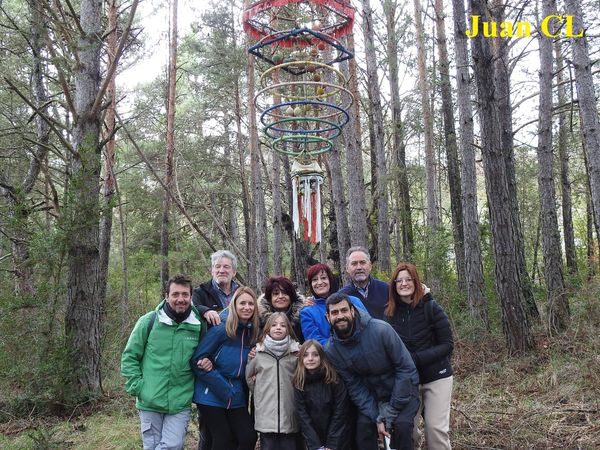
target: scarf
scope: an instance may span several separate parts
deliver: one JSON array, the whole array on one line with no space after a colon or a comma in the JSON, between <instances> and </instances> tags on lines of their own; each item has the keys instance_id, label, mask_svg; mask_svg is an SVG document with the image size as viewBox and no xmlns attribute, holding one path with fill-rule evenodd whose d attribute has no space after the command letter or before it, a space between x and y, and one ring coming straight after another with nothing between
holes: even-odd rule
<instances>
[{"instance_id":1,"label":"scarf","mask_svg":"<svg viewBox=\"0 0 600 450\"><path fill-rule=\"evenodd\" d=\"M266 349L268 350L276 356L281 356L286 353L289 349L290 345L290 335L286 336L283 340L276 340L272 339L269 335L266 335L263 343Z\"/></svg>"},{"instance_id":2,"label":"scarf","mask_svg":"<svg viewBox=\"0 0 600 450\"><path fill-rule=\"evenodd\" d=\"M182 322L186 319L187 319L191 312L192 308L191 303L190 306L182 313L178 313L170 307L169 303L165 302L163 309L167 315L171 319L178 324Z\"/></svg>"}]
</instances>

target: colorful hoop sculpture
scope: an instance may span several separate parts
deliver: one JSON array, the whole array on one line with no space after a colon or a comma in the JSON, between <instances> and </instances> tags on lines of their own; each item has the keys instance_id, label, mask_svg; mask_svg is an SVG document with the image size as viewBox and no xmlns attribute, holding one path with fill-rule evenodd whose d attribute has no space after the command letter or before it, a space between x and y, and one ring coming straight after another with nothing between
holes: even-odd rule
<instances>
[{"instance_id":1,"label":"colorful hoop sculpture","mask_svg":"<svg viewBox=\"0 0 600 450\"><path fill-rule=\"evenodd\" d=\"M295 203L293 207L294 228L298 236L302 224L304 238L314 244L321 241L321 222L320 187L323 182L322 171L317 160L320 155L334 149L333 140L341 134L350 117L348 112L353 102L353 96L345 86L347 82L346 77L332 65L353 57L337 39L351 32L354 20L354 10L347 0L261 0L251 4L243 13L244 29L257 42L247 50L267 66L259 77L260 89L254 100L256 108L260 113L260 123L273 151L295 158L292 170Z\"/></svg>"}]
</instances>

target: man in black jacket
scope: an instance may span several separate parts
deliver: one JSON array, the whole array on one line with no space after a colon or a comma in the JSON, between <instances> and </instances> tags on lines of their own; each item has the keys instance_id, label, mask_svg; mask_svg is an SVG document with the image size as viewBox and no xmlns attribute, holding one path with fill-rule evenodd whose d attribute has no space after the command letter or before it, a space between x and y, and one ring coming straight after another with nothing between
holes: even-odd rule
<instances>
[{"instance_id":1,"label":"man in black jacket","mask_svg":"<svg viewBox=\"0 0 600 450\"><path fill-rule=\"evenodd\" d=\"M239 286L234 279L237 267L237 257L232 253L226 250L219 250L211 255L211 280L198 286L193 291L192 301L202 316L212 325L218 325L220 322L219 312L228 306L235 292Z\"/></svg>"},{"instance_id":2,"label":"man in black jacket","mask_svg":"<svg viewBox=\"0 0 600 450\"><path fill-rule=\"evenodd\" d=\"M326 347L327 355L344 381L352 402L357 406L359 415L356 430L356 446L361 450L378 450L378 438L390 437L390 447L396 449L413 450L412 434L414 419L419 407L418 387L419 381L417 370L409 353L397 334L388 323L371 317L367 312L356 310L345 293L336 293L327 299L327 318L333 329L332 335Z\"/></svg>"}]
</instances>

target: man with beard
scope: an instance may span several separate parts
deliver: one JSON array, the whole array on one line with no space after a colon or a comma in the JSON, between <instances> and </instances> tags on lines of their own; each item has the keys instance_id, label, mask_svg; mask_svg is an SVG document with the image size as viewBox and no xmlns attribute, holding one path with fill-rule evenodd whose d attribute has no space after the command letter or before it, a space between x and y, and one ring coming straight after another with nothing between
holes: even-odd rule
<instances>
[{"instance_id":1,"label":"man with beard","mask_svg":"<svg viewBox=\"0 0 600 450\"><path fill-rule=\"evenodd\" d=\"M371 277L372 264L368 250L363 247L358 246L349 248L346 254L346 271L351 279L350 283L343 287L339 292L359 298L365 306L372 317L379 319L383 319L385 309L388 299L388 284L378 279Z\"/></svg>"},{"instance_id":2,"label":"man with beard","mask_svg":"<svg viewBox=\"0 0 600 450\"><path fill-rule=\"evenodd\" d=\"M219 250L211 255L211 280L198 286L193 291L192 301L202 316L212 325L218 325L220 322L219 312L227 307L236 290L240 286L233 280L236 274L237 264L237 257L232 253L226 250Z\"/></svg>"},{"instance_id":3,"label":"man with beard","mask_svg":"<svg viewBox=\"0 0 600 450\"><path fill-rule=\"evenodd\" d=\"M142 316L137 322L129 338L121 358L121 373L126 379L126 391L136 397L136 407L139 411L143 444L143 449L182 449L190 416L192 399L194 388L194 376L189 362L198 344L200 337L206 330L206 324L191 303L192 285L191 280L184 275L176 275L167 282L165 298L154 310Z\"/></svg>"},{"instance_id":4,"label":"man with beard","mask_svg":"<svg viewBox=\"0 0 600 450\"><path fill-rule=\"evenodd\" d=\"M346 293L337 293L326 299L327 319L331 325L333 333L326 347L327 355L344 381L351 399L358 409L358 415L355 438L356 448L363 450L378 450L378 438L389 437L391 449L413 450L412 430L415 416L419 408L418 385L418 374L410 354L393 328L386 322L372 318L366 312L355 309Z\"/></svg>"}]
</instances>

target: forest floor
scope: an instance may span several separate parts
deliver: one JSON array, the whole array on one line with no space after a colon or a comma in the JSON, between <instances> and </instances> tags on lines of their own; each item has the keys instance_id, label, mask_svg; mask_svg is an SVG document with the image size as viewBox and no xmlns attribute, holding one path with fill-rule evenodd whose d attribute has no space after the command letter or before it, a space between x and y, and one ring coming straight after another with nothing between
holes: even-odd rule
<instances>
[{"instance_id":1,"label":"forest floor","mask_svg":"<svg viewBox=\"0 0 600 450\"><path fill-rule=\"evenodd\" d=\"M573 317L569 331L551 338L539 331L536 336L536 350L519 357L507 357L502 335L465 338L457 329L453 362L455 374L451 422L451 437L454 449L600 449L600 300L595 289L578 296L577 303L570 305ZM116 375L104 398L92 405L83 405L61 417L41 416L33 410L25 417L16 417L5 414L0 415L4 419L0 426L0 448L9 450L18 449L79 449L100 450L140 448L139 424L133 400L125 395L119 385L120 381ZM195 449L198 434L196 422L192 421L189 428L186 449ZM4 409L0 400L0 413Z\"/></svg>"}]
</instances>

